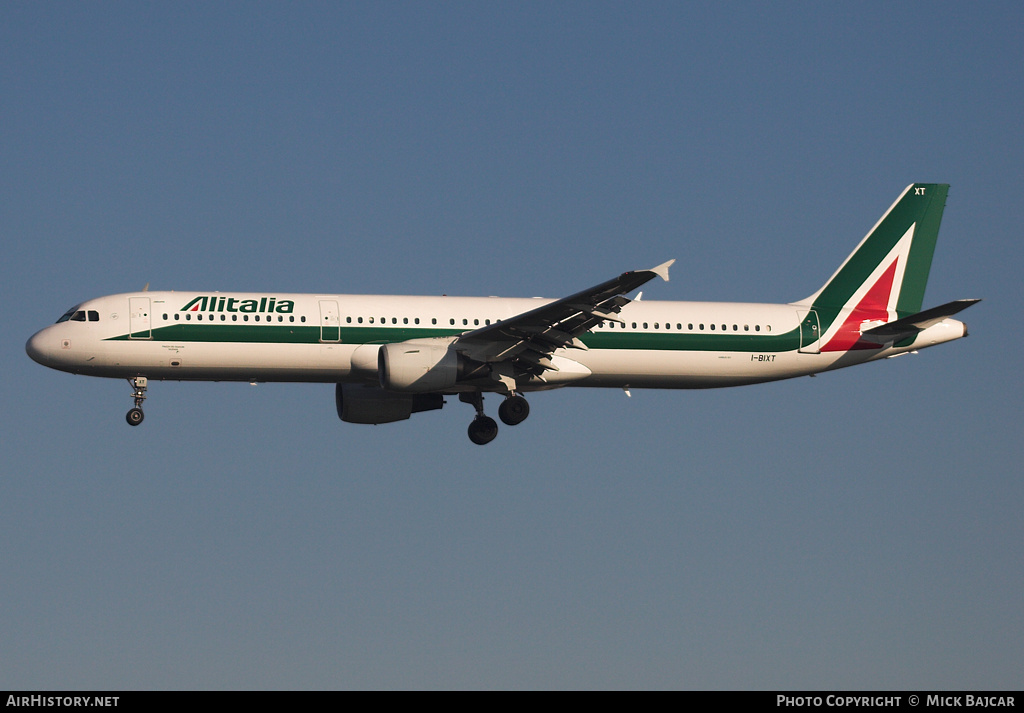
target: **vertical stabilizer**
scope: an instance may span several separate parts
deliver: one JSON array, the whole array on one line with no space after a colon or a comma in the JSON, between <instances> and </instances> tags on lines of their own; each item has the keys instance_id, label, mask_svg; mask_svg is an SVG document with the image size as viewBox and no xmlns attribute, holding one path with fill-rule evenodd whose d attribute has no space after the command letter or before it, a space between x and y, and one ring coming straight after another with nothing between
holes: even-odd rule
<instances>
[{"instance_id":1,"label":"vertical stabilizer","mask_svg":"<svg viewBox=\"0 0 1024 713\"><path fill-rule=\"evenodd\" d=\"M824 332L844 309L887 313L904 316L920 312L949 185L916 183L907 187L895 202L822 288L808 298L796 303L817 310Z\"/></svg>"}]
</instances>

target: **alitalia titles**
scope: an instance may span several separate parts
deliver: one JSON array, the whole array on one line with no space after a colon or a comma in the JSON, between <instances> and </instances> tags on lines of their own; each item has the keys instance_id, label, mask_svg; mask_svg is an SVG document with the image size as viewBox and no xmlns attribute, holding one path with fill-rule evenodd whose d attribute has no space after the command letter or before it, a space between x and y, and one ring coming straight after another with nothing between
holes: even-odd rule
<instances>
[{"instance_id":1,"label":"alitalia titles","mask_svg":"<svg viewBox=\"0 0 1024 713\"><path fill-rule=\"evenodd\" d=\"M274 297L262 297L258 299L242 299L231 297L214 295L196 297L186 304L180 311L187 312L207 312L276 313L289 314L294 311L294 300L278 300Z\"/></svg>"}]
</instances>

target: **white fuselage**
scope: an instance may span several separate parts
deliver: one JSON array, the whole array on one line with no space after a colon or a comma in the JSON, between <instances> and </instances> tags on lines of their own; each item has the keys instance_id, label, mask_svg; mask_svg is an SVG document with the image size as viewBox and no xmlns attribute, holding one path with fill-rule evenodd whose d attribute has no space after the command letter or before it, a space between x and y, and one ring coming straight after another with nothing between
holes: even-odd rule
<instances>
[{"instance_id":1,"label":"white fuselage","mask_svg":"<svg viewBox=\"0 0 1024 713\"><path fill-rule=\"evenodd\" d=\"M544 299L346 295L143 292L100 297L75 307L58 323L45 328L30 339L26 350L38 363L71 373L120 378L143 376L157 380L215 380L376 383L376 349L382 344L434 337L453 337L552 302ZM964 336L964 324L950 317L920 333L911 342L864 350L820 351L827 335L812 335L801 328L809 309L792 304L633 301L621 309L621 323L605 321L581 337L582 347L558 349L564 367L521 385L523 391L573 386L635 388L703 388L748 384L805 375L908 352Z\"/></svg>"}]
</instances>

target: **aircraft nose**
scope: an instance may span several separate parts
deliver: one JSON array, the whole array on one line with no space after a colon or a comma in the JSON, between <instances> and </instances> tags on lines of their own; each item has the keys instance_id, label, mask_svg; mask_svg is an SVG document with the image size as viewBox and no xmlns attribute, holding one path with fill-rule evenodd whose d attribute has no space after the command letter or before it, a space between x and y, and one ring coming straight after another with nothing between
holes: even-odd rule
<instances>
[{"instance_id":1,"label":"aircraft nose","mask_svg":"<svg viewBox=\"0 0 1024 713\"><path fill-rule=\"evenodd\" d=\"M48 343L49 341L44 333L48 330L43 329L32 336L26 343L26 352L34 361L45 366L48 365L48 358L49 354Z\"/></svg>"}]
</instances>

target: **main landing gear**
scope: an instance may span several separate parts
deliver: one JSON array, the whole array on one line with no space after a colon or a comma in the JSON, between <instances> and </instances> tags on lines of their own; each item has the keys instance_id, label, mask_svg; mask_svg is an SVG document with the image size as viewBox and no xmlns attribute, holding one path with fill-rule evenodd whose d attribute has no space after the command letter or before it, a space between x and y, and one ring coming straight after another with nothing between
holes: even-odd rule
<instances>
[{"instance_id":1,"label":"main landing gear","mask_svg":"<svg viewBox=\"0 0 1024 713\"><path fill-rule=\"evenodd\" d=\"M468 429L468 434L471 441L478 445L484 445L492 441L497 436L498 430L497 423L491 418L486 416L483 411L483 397L481 391L475 391L470 393L462 393L459 397L461 401L472 404L476 410L476 415ZM521 394L513 393L508 395L499 407L498 414L501 421L507 425L517 425L526 419L529 414L530 408L526 399Z\"/></svg>"},{"instance_id":2,"label":"main landing gear","mask_svg":"<svg viewBox=\"0 0 1024 713\"><path fill-rule=\"evenodd\" d=\"M528 417L530 410L529 404L525 398L518 394L510 394L499 406L498 413L500 420L507 425L516 425L522 422Z\"/></svg>"},{"instance_id":3,"label":"main landing gear","mask_svg":"<svg viewBox=\"0 0 1024 713\"><path fill-rule=\"evenodd\" d=\"M133 389L132 397L134 400L134 407L127 412L126 417L127 423L132 426L137 426L142 423L144 416L141 406L146 397L146 393L148 382L147 377L136 377L128 380Z\"/></svg>"}]
</instances>

